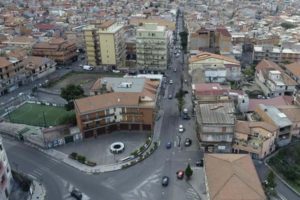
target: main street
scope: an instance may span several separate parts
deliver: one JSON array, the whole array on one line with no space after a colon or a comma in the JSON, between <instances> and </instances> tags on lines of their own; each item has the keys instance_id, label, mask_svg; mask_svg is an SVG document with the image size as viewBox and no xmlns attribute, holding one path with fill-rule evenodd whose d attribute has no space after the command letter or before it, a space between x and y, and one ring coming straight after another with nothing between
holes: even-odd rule
<instances>
[{"instance_id":1,"label":"main street","mask_svg":"<svg viewBox=\"0 0 300 200\"><path fill-rule=\"evenodd\" d=\"M5 140L5 145L10 163L14 169L30 175L38 179L45 185L47 192L47 199L52 200L63 200L69 198L69 189L72 185L77 188L85 194L91 199L100 200L114 199L115 200L124 199L129 200L150 199L187 199L187 197L197 199L197 196L185 180L177 180L175 171L186 168L188 161L192 165L203 156L199 150L194 127L194 119L183 121L180 117L176 98L168 99L167 96L169 91L173 92L173 97L177 93L181 85L181 76L184 70L181 56L176 57L172 52L172 58L171 63L167 72L168 80L173 80L173 84L167 84L166 92L161 101L161 109L165 112L161 119L163 124L160 131L160 140L161 144L154 154L142 162L127 169L95 175L88 175L79 171L60 162L54 158L50 157L35 149L13 140ZM189 92L186 96L186 106L190 108L191 104L191 94L190 83L186 83L185 87ZM178 145L178 127L181 123L186 129L182 136L180 148ZM168 187L161 187L161 178L166 175L170 177L170 182ZM183 147L183 142L186 137L192 138L193 142L192 146L188 147ZM182 18L179 18L176 33L177 34L183 30L183 25ZM173 145L171 149L166 149L165 144L170 141ZM175 46L180 46L180 40L178 39ZM31 85L23 91L29 92ZM173 72L174 67L177 71Z\"/></svg>"}]
</instances>

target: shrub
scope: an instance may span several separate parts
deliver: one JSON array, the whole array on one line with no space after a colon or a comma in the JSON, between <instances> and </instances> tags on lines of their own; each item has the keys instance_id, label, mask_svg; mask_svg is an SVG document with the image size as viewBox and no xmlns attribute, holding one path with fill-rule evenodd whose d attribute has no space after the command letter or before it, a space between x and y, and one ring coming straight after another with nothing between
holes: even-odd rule
<instances>
[{"instance_id":1,"label":"shrub","mask_svg":"<svg viewBox=\"0 0 300 200\"><path fill-rule=\"evenodd\" d=\"M93 167L97 165L95 162L90 161L86 161L85 164L89 166Z\"/></svg>"},{"instance_id":2,"label":"shrub","mask_svg":"<svg viewBox=\"0 0 300 200\"><path fill-rule=\"evenodd\" d=\"M80 163L85 164L86 159L85 156L79 155L77 155L77 159Z\"/></svg>"},{"instance_id":3,"label":"shrub","mask_svg":"<svg viewBox=\"0 0 300 200\"><path fill-rule=\"evenodd\" d=\"M76 152L72 152L69 156L69 158L76 160L78 154Z\"/></svg>"},{"instance_id":4,"label":"shrub","mask_svg":"<svg viewBox=\"0 0 300 200\"><path fill-rule=\"evenodd\" d=\"M133 155L135 157L137 157L138 153L138 150L136 150L130 154Z\"/></svg>"},{"instance_id":5,"label":"shrub","mask_svg":"<svg viewBox=\"0 0 300 200\"><path fill-rule=\"evenodd\" d=\"M142 145L139 150L141 152L143 152L145 149L144 145L143 147Z\"/></svg>"}]
</instances>

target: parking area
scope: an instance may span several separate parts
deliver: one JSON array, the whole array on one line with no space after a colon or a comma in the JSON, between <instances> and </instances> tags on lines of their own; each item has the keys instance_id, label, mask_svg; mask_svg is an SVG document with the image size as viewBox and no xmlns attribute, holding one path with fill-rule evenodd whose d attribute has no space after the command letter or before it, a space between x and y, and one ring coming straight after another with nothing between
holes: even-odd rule
<instances>
[{"instance_id":1,"label":"parking area","mask_svg":"<svg viewBox=\"0 0 300 200\"><path fill-rule=\"evenodd\" d=\"M78 143L71 143L57 148L56 150L60 151L64 153L69 154L75 152L82 155L86 157L86 159L97 163L97 164L104 165L111 164L115 163L128 156L134 151L138 148L142 146L146 141L148 135L149 137L149 132L131 131L130 132L120 131L121 132L116 132L109 134L99 136L96 138L92 138L86 139ZM119 154L114 154L110 152L110 145L115 142L123 142L125 146L125 150Z\"/></svg>"}]
</instances>

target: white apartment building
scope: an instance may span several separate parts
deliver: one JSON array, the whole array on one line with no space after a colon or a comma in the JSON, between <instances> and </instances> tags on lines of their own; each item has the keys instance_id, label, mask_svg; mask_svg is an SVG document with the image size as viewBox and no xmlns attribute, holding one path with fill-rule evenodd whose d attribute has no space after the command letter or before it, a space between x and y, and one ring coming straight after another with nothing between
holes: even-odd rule
<instances>
[{"instance_id":1,"label":"white apartment building","mask_svg":"<svg viewBox=\"0 0 300 200\"><path fill-rule=\"evenodd\" d=\"M10 194L12 178L11 169L9 165L6 153L4 148L3 146L2 139L0 136L0 199L3 200L8 200L9 198L9 194Z\"/></svg>"},{"instance_id":2,"label":"white apartment building","mask_svg":"<svg viewBox=\"0 0 300 200\"><path fill-rule=\"evenodd\" d=\"M280 47L276 47L271 45L260 46L256 45L254 46L253 57L253 61L255 62L259 62L264 59L268 59L271 60L276 63L285 62L295 62L300 61L300 51L299 51L292 49Z\"/></svg>"},{"instance_id":3,"label":"white apartment building","mask_svg":"<svg viewBox=\"0 0 300 200\"><path fill-rule=\"evenodd\" d=\"M168 42L167 31L165 26L160 26L155 23L147 23L137 29L137 42L136 46L137 58L137 68L141 70L146 70L163 71L167 69L168 59Z\"/></svg>"}]
</instances>

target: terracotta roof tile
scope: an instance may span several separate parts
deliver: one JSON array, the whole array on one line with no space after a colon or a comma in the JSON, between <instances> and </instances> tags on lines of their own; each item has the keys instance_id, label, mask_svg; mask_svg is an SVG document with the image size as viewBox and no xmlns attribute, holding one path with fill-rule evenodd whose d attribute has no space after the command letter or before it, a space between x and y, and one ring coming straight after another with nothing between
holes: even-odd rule
<instances>
[{"instance_id":1,"label":"terracotta roof tile","mask_svg":"<svg viewBox=\"0 0 300 200\"><path fill-rule=\"evenodd\" d=\"M296 76L300 77L300 62L296 62L291 64L285 65L286 69L292 73Z\"/></svg>"},{"instance_id":2,"label":"terracotta roof tile","mask_svg":"<svg viewBox=\"0 0 300 200\"><path fill-rule=\"evenodd\" d=\"M236 59L221 55L211 53L207 52L201 52L200 54L193 56L191 56L190 60L189 58L189 63L191 63L204 60L211 58L222 60L224 60L228 62L232 62L231 63L236 65L240 65L240 62L236 60Z\"/></svg>"}]
</instances>

